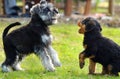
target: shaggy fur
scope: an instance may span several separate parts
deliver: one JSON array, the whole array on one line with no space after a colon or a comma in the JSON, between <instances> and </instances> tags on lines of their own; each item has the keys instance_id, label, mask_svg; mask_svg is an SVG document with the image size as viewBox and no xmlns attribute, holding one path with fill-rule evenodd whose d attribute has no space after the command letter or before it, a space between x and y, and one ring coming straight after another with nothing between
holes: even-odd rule
<instances>
[{"instance_id":1,"label":"shaggy fur","mask_svg":"<svg viewBox=\"0 0 120 79\"><path fill-rule=\"evenodd\" d=\"M102 64L103 68L102 74L105 74L114 75L118 76L118 72L120 72L120 46L111 40L107 38L102 36L101 31L102 29L99 23L94 19L90 17L89 17L85 19L81 22L77 24L82 28L79 29L79 33L80 33L84 34L84 38L83 45L85 48L85 50L80 53L79 58L80 68L84 68L83 67L85 63L86 62L84 62L86 58L90 58L89 73L92 74L95 72L95 65L97 62L101 64Z\"/></svg>"},{"instance_id":2,"label":"shaggy fur","mask_svg":"<svg viewBox=\"0 0 120 79\"><path fill-rule=\"evenodd\" d=\"M3 72L7 72L11 71L10 68L12 68L14 70L23 70L20 66L20 61L26 56L32 53L33 53L39 57L40 58L41 58L42 63L46 70L50 71L54 71L56 66L61 66L61 64L56 51L55 51L51 45L52 41L52 36L49 29L48 24L44 21L46 21L46 19L41 18L40 11L36 8L40 7L40 4L36 4L31 10L33 12L32 15L31 21L27 25L13 31L8 34L9 29L17 25L20 25L20 23L18 22L11 24L7 27L6 28L3 33L3 44L6 58L2 65L2 70ZM48 10L44 12L46 12L46 17L47 17L47 13L51 13L55 11L51 10L51 11ZM54 17L55 14L48 18L47 19ZM50 20L49 24L53 24L51 22ZM33 10L37 10L38 11L35 11Z\"/></svg>"}]
</instances>

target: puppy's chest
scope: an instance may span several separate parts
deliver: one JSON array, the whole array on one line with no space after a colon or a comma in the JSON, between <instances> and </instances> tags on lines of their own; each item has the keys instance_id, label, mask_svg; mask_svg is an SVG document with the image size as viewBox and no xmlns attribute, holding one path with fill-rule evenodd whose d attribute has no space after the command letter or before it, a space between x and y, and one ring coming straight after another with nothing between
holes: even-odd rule
<instances>
[{"instance_id":1,"label":"puppy's chest","mask_svg":"<svg viewBox=\"0 0 120 79\"><path fill-rule=\"evenodd\" d=\"M87 49L87 44L83 44L83 48L86 49Z\"/></svg>"},{"instance_id":2,"label":"puppy's chest","mask_svg":"<svg viewBox=\"0 0 120 79\"><path fill-rule=\"evenodd\" d=\"M95 42L94 44L94 41L89 40L85 40L84 39L83 44L84 49L87 49L89 47L94 46Z\"/></svg>"},{"instance_id":3,"label":"puppy's chest","mask_svg":"<svg viewBox=\"0 0 120 79\"><path fill-rule=\"evenodd\" d=\"M47 35L45 34L41 36L42 41L44 44L48 44L52 42L52 35Z\"/></svg>"},{"instance_id":4,"label":"puppy's chest","mask_svg":"<svg viewBox=\"0 0 120 79\"><path fill-rule=\"evenodd\" d=\"M83 48L86 49L87 49L88 45L88 43L84 41L83 42Z\"/></svg>"}]
</instances>

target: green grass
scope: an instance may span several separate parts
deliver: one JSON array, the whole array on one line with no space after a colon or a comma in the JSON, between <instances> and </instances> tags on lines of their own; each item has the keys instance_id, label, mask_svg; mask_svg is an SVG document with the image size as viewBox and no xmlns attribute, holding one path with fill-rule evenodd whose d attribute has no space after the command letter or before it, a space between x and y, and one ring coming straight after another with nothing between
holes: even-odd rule
<instances>
[{"instance_id":1,"label":"green grass","mask_svg":"<svg viewBox=\"0 0 120 79\"><path fill-rule=\"evenodd\" d=\"M22 61L21 66L26 70L24 71L17 71L6 73L4 73L0 72L0 79L103 79L119 79L120 77L103 76L97 75L98 76L88 75L88 60L86 60L86 63L84 68L82 69L79 68L78 59L79 51L80 53L83 49L82 43L83 39L83 35L78 34L78 29L77 25L73 24L59 24L51 26L50 25L51 32L54 37L53 43L53 47L55 48L59 55L60 61L61 59L62 67L58 67L55 72L49 72L45 71L42 65L41 64L40 60L33 54L29 56L28 56ZM120 45L120 28L111 28L103 27L103 32L102 30L103 35L110 38ZM3 62L5 58L4 53L2 46L2 42L0 38L0 60L1 64ZM1 37L3 30L9 23L7 22L0 22L0 27L1 25L0 32L1 32L0 37ZM96 72L99 73L101 72L101 65L97 64ZM0 70L1 72L1 67Z\"/></svg>"}]
</instances>

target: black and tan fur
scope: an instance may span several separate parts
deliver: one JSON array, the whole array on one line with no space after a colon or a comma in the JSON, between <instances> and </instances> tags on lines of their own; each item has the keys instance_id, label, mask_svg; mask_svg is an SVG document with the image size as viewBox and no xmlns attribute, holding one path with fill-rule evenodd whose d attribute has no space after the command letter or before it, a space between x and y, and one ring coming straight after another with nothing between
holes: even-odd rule
<instances>
[{"instance_id":1,"label":"black and tan fur","mask_svg":"<svg viewBox=\"0 0 120 79\"><path fill-rule=\"evenodd\" d=\"M101 33L102 29L99 23L96 19L89 17L83 20L83 21L78 23L79 28L80 26L79 32L80 34L84 34L84 37L83 46L85 46L85 49L79 54L80 68L84 68L83 67L85 63L85 59L88 58L89 58L90 62L89 68L89 72L90 74L94 74L95 70L95 66L97 62L98 63L102 64L103 68L102 69L102 74L116 75L117 76L120 71L120 46L116 43L109 39L110 38L103 37Z\"/></svg>"}]
</instances>

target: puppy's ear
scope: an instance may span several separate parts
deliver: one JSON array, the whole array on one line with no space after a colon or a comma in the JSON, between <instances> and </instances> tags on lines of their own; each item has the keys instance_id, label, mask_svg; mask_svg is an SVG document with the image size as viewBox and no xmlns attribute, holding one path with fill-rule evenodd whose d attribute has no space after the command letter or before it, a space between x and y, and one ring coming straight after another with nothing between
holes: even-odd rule
<instances>
[{"instance_id":1,"label":"puppy's ear","mask_svg":"<svg viewBox=\"0 0 120 79\"><path fill-rule=\"evenodd\" d=\"M38 13L40 9L39 8L40 5L38 4L33 6L32 7L30 10L30 12L33 16L33 14L37 14Z\"/></svg>"},{"instance_id":2,"label":"puppy's ear","mask_svg":"<svg viewBox=\"0 0 120 79\"><path fill-rule=\"evenodd\" d=\"M102 28L100 24L98 22L97 26L99 27L100 31L102 31Z\"/></svg>"},{"instance_id":3,"label":"puppy's ear","mask_svg":"<svg viewBox=\"0 0 120 79\"><path fill-rule=\"evenodd\" d=\"M102 29L99 23L95 20L91 20L87 22L86 25L86 29L87 33L88 31L92 31L95 27L97 31L98 29L101 33Z\"/></svg>"},{"instance_id":4,"label":"puppy's ear","mask_svg":"<svg viewBox=\"0 0 120 79\"><path fill-rule=\"evenodd\" d=\"M96 25L100 31L101 33L102 29L102 28L100 24L97 20L94 20L96 24Z\"/></svg>"},{"instance_id":5,"label":"puppy's ear","mask_svg":"<svg viewBox=\"0 0 120 79\"><path fill-rule=\"evenodd\" d=\"M97 23L92 20L91 20L87 23L86 24L86 30L85 28L86 32L87 32L91 31L95 28L96 24Z\"/></svg>"}]
</instances>

